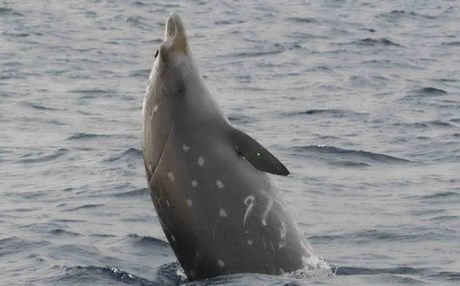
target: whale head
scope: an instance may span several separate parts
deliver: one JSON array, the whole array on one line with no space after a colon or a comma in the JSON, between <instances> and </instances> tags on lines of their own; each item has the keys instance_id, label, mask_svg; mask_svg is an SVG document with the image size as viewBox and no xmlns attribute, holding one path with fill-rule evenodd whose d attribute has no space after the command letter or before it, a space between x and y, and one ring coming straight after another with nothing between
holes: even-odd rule
<instances>
[{"instance_id":1,"label":"whale head","mask_svg":"<svg viewBox=\"0 0 460 286\"><path fill-rule=\"evenodd\" d=\"M154 169L160 157L170 129L181 130L189 130L206 125L208 129L210 124L216 124L227 121L225 116L207 89L190 49L184 25L178 14L173 12L167 19L163 41L156 50L152 69L149 78L143 106L143 133L148 143L144 143L145 153L153 158L148 159Z\"/></svg>"}]
</instances>

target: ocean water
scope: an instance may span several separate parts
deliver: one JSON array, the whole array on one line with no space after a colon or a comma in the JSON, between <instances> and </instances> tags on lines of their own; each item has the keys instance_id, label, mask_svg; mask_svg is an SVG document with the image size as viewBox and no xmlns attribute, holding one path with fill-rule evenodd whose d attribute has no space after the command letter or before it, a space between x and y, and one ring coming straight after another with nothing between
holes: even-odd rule
<instances>
[{"instance_id":1,"label":"ocean water","mask_svg":"<svg viewBox=\"0 0 460 286\"><path fill-rule=\"evenodd\" d=\"M209 89L235 126L250 134L280 158L292 173L287 177L272 177L317 255L329 264L335 275L319 270L305 278L242 274L189 283L198 285L460 285L460 31L459 27L460 5L459 1L376 1L370 0L280 1L174 1L58 0L0 1L0 285L177 285L188 283L180 276L175 257L165 239L148 194L141 149L141 108L148 76L156 49L164 36L164 24L170 11L178 11L186 25L192 50Z\"/></svg>"}]
</instances>

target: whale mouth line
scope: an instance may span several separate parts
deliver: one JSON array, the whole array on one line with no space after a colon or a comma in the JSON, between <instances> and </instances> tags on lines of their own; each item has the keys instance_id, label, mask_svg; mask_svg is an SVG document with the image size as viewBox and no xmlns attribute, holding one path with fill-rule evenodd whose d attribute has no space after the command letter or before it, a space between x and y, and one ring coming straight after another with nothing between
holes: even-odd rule
<instances>
[{"instance_id":1,"label":"whale mouth line","mask_svg":"<svg viewBox=\"0 0 460 286\"><path fill-rule=\"evenodd\" d=\"M152 174L150 180L154 180L153 179L158 169L158 167L162 159L165 152L166 146L169 140L171 132L171 125L168 129L168 133L167 133L165 141L162 147L161 148L161 152L154 170L152 170ZM150 182L149 183L150 185Z\"/></svg>"}]
</instances>

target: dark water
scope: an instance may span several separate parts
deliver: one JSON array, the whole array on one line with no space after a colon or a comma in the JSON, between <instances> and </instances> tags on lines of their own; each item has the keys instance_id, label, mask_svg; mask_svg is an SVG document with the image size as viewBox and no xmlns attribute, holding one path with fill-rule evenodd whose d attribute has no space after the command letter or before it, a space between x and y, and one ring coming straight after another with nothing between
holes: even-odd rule
<instances>
[{"instance_id":1,"label":"dark water","mask_svg":"<svg viewBox=\"0 0 460 286\"><path fill-rule=\"evenodd\" d=\"M140 144L141 107L146 83L156 47L163 37L164 23L170 11L178 11L187 25L192 49L210 90L214 94L234 125L252 135L279 157L293 174L286 178L273 177L317 255L329 263L335 276L319 270L306 279L243 274L192 283L197 285L460 285L460 27L460 3L456 1L292 1L210 2L58 0L0 1L0 285L177 285L185 282L178 275L174 256L164 238L147 191Z\"/></svg>"}]
</instances>

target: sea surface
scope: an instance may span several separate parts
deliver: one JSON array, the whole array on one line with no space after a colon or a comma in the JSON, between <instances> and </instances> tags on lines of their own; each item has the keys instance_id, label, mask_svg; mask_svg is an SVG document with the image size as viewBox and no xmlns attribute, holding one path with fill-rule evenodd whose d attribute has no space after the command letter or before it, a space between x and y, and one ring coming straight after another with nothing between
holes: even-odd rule
<instances>
[{"instance_id":1,"label":"sea surface","mask_svg":"<svg viewBox=\"0 0 460 286\"><path fill-rule=\"evenodd\" d=\"M208 87L234 126L250 134L277 156L292 171L289 177L272 176L301 229L319 257L327 263L305 277L241 274L190 283L198 285L460 285L460 1L424 0L390 1L365 0L283 1L240 1L54 0L10 1L0 0L0 285L178 285L187 283L163 234L148 193L141 148L141 109L148 77L156 48L162 41L166 19L171 11L177 11L185 22L192 51Z\"/></svg>"}]
</instances>

